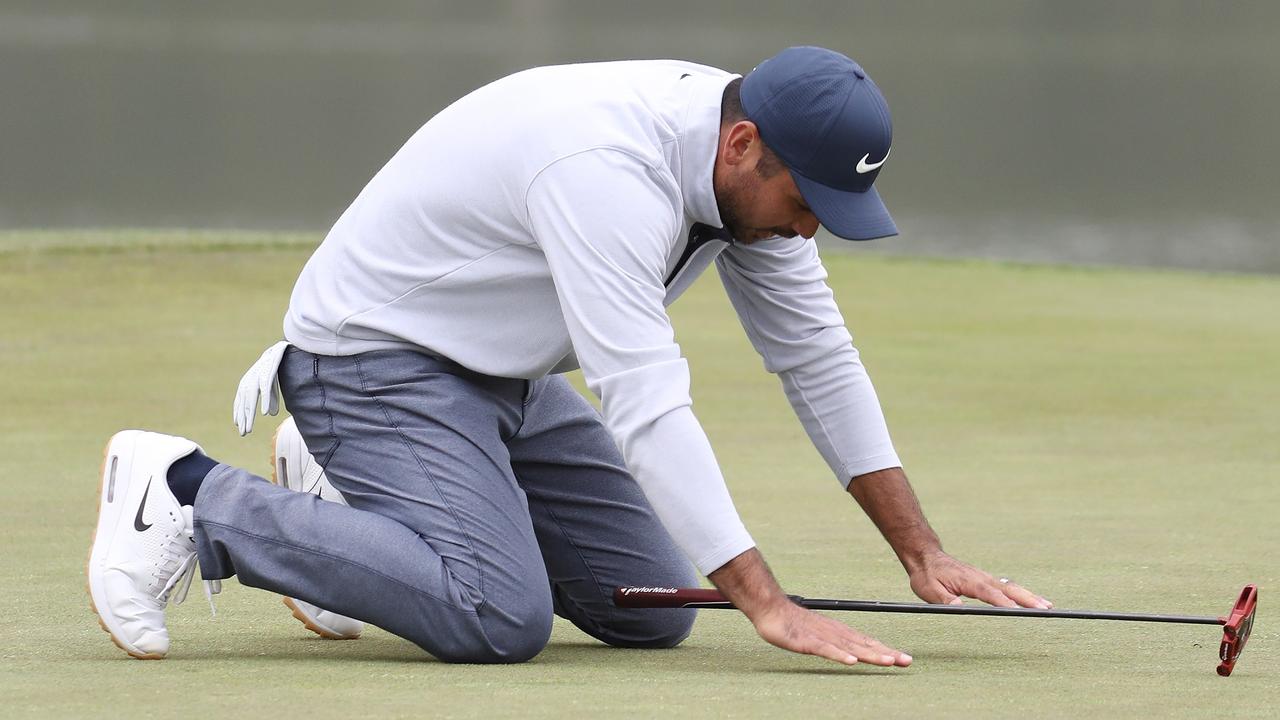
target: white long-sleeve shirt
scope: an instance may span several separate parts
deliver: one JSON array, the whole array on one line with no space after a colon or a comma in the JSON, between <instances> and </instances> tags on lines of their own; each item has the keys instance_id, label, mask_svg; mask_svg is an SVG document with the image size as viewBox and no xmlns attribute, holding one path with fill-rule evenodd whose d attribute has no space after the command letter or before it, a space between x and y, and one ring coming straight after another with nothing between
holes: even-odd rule
<instances>
[{"instance_id":1,"label":"white long-sleeve shirt","mask_svg":"<svg viewBox=\"0 0 1280 720\"><path fill-rule=\"evenodd\" d=\"M691 229L722 226L712 186L723 88L735 75L704 66L674 61L637 61L534 68L499 80L462 98L428 121L378 173L336 223L299 276L284 323L286 340L314 354L344 355L389 348L419 349L489 375L531 379L580 367L632 474L677 543L704 574L755 545L738 517L705 434L690 409L689 374L665 309L713 262L753 344L782 384L805 429L843 485L856 475L899 465L876 396L834 300L813 242L794 237L737 246L706 232L691 243Z\"/></svg>"}]
</instances>

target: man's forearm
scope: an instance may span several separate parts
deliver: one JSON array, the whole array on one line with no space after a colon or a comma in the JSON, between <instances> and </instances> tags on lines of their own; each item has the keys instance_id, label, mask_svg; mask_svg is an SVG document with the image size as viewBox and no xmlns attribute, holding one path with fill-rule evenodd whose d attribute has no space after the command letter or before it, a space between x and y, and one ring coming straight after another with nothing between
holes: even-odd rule
<instances>
[{"instance_id":1,"label":"man's forearm","mask_svg":"<svg viewBox=\"0 0 1280 720\"><path fill-rule=\"evenodd\" d=\"M891 468L853 477L847 489L880 531L908 572L918 567L924 557L941 550L940 540L925 518L918 501L902 468Z\"/></svg>"}]
</instances>

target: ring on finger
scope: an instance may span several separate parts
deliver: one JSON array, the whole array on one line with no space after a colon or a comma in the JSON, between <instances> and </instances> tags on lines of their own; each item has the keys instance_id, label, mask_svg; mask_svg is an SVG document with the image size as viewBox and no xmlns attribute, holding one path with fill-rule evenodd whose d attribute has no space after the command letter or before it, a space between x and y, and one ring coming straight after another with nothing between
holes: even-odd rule
<instances>
[{"instance_id":1,"label":"ring on finger","mask_svg":"<svg viewBox=\"0 0 1280 720\"><path fill-rule=\"evenodd\" d=\"M1003 585L1010 583L1010 578L1006 577L1000 577L999 579L998 577L998 582Z\"/></svg>"}]
</instances>

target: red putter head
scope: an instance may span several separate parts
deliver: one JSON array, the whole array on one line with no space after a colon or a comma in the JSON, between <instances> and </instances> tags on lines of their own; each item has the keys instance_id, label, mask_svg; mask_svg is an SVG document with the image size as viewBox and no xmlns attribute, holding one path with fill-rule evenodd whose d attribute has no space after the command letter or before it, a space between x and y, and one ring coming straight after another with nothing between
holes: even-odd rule
<instances>
[{"instance_id":1,"label":"red putter head","mask_svg":"<svg viewBox=\"0 0 1280 720\"><path fill-rule=\"evenodd\" d=\"M1224 631L1220 651L1221 662L1217 668L1217 673L1222 676L1229 676L1242 652L1251 632L1256 611L1258 592L1256 584L1249 584L1244 587L1228 617L1220 619L1224 622Z\"/></svg>"}]
</instances>

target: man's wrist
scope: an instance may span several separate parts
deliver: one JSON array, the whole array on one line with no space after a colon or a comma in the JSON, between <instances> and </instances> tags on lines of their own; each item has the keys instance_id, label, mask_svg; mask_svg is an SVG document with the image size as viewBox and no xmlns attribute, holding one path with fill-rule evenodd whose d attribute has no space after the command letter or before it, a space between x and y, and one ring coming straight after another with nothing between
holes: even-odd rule
<instances>
[{"instance_id":1,"label":"man's wrist","mask_svg":"<svg viewBox=\"0 0 1280 720\"><path fill-rule=\"evenodd\" d=\"M930 560L943 552L939 538L925 518L904 471L899 466L869 473L852 478L848 486L848 491L881 532L908 574L912 574L928 564Z\"/></svg>"},{"instance_id":2,"label":"man's wrist","mask_svg":"<svg viewBox=\"0 0 1280 720\"><path fill-rule=\"evenodd\" d=\"M912 575L921 570L937 557L945 553L940 544L936 542L930 546L904 551L894 550L908 575Z\"/></svg>"},{"instance_id":3,"label":"man's wrist","mask_svg":"<svg viewBox=\"0 0 1280 720\"><path fill-rule=\"evenodd\" d=\"M786 607L791 601L782 590L758 550L753 547L735 557L707 576L727 598L754 623L761 617Z\"/></svg>"}]
</instances>

